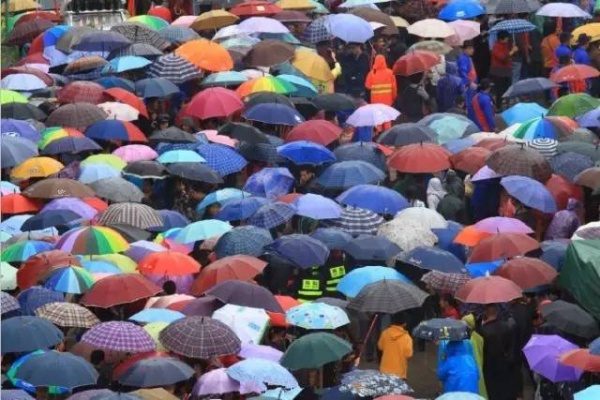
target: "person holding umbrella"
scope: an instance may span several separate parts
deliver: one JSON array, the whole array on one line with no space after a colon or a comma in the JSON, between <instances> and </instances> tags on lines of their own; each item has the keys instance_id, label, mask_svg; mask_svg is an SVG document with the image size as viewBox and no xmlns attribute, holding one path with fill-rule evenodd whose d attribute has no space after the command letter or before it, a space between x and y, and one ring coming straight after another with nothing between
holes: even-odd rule
<instances>
[{"instance_id":1,"label":"person holding umbrella","mask_svg":"<svg viewBox=\"0 0 600 400\"><path fill-rule=\"evenodd\" d=\"M479 86L479 92L472 98L471 105L472 112L473 114L471 118L483 132L495 132L496 128L495 123L495 114L494 109L495 107L492 99L490 93L492 85L488 78L482 80Z\"/></svg>"},{"instance_id":2,"label":"person holding umbrella","mask_svg":"<svg viewBox=\"0 0 600 400\"><path fill-rule=\"evenodd\" d=\"M576 64L591 65L591 59L589 55L588 50L590 46L590 42L591 38L584 33L583 33L578 36L577 41L578 46L573 52L573 60Z\"/></svg>"},{"instance_id":3,"label":"person holding umbrella","mask_svg":"<svg viewBox=\"0 0 600 400\"><path fill-rule=\"evenodd\" d=\"M511 85L512 57L519 52L518 46L511 44L509 32L503 30L498 32L497 36L497 40L494 44L491 55L491 63L490 74L494 83L495 88L496 104L500 105L502 102L502 96Z\"/></svg>"}]
</instances>

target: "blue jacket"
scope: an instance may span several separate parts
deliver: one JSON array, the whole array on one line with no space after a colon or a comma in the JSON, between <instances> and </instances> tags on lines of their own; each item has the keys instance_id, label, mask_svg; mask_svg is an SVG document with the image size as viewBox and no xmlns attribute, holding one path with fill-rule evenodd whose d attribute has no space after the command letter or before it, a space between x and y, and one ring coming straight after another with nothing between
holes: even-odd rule
<instances>
[{"instance_id":1,"label":"blue jacket","mask_svg":"<svg viewBox=\"0 0 600 400\"><path fill-rule=\"evenodd\" d=\"M492 99L489 93L480 91L472 100L472 110L473 114L471 118L482 131L491 132L495 132L495 114Z\"/></svg>"},{"instance_id":2,"label":"blue jacket","mask_svg":"<svg viewBox=\"0 0 600 400\"><path fill-rule=\"evenodd\" d=\"M467 86L476 80L476 75L474 72L474 66L471 57L463 53L457 58L456 62L458 69L458 76L461 78L463 85Z\"/></svg>"},{"instance_id":3,"label":"blue jacket","mask_svg":"<svg viewBox=\"0 0 600 400\"><path fill-rule=\"evenodd\" d=\"M571 48L567 45L563 44L560 44L555 50L555 56L558 62L562 56L565 56L572 57L572 52Z\"/></svg>"},{"instance_id":4,"label":"blue jacket","mask_svg":"<svg viewBox=\"0 0 600 400\"><path fill-rule=\"evenodd\" d=\"M458 94L464 95L464 87L461 79L458 75L458 69L456 63L450 62L446 62L446 75L442 76L438 81L436 89L436 99L439 112L445 112L449 109L455 106L455 100Z\"/></svg>"},{"instance_id":5,"label":"blue jacket","mask_svg":"<svg viewBox=\"0 0 600 400\"><path fill-rule=\"evenodd\" d=\"M438 365L437 375L439 380L443 383L444 393L453 392L466 392L479 394L479 373L477 363L474 356L470 341L464 340L459 342L447 342L446 347L440 346L440 358Z\"/></svg>"},{"instance_id":6,"label":"blue jacket","mask_svg":"<svg viewBox=\"0 0 600 400\"><path fill-rule=\"evenodd\" d=\"M580 64L591 65L591 60L589 55L587 51L582 47L578 47L573 53L573 59L575 63Z\"/></svg>"}]
</instances>

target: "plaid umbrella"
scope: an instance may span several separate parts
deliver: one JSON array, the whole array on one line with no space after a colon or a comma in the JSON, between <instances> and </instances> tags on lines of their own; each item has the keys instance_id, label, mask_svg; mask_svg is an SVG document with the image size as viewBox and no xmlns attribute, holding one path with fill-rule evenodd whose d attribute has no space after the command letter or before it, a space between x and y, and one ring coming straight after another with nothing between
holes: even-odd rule
<instances>
[{"instance_id":1,"label":"plaid umbrella","mask_svg":"<svg viewBox=\"0 0 600 400\"><path fill-rule=\"evenodd\" d=\"M38 286L33 286L20 293L17 298L21 308L21 313L24 315L35 315L35 310L49 303L60 302L64 302L64 294Z\"/></svg>"},{"instance_id":2,"label":"plaid umbrella","mask_svg":"<svg viewBox=\"0 0 600 400\"><path fill-rule=\"evenodd\" d=\"M169 42L174 43L184 43L191 40L200 39L200 36L192 29L188 27L182 26L174 26L172 25L165 28L159 30L158 33L162 38Z\"/></svg>"},{"instance_id":3,"label":"plaid umbrella","mask_svg":"<svg viewBox=\"0 0 600 400\"><path fill-rule=\"evenodd\" d=\"M288 221L295 215L297 210L294 206L280 202L266 204L260 207L257 211L248 221L249 224L262 228L270 229L284 224Z\"/></svg>"},{"instance_id":4,"label":"plaid umbrella","mask_svg":"<svg viewBox=\"0 0 600 400\"><path fill-rule=\"evenodd\" d=\"M242 226L237 227L222 235L214 247L214 251L219 258L241 254L256 256L260 256L263 252L263 248L273 240L268 230L253 226Z\"/></svg>"},{"instance_id":5,"label":"plaid umbrella","mask_svg":"<svg viewBox=\"0 0 600 400\"><path fill-rule=\"evenodd\" d=\"M25 23L18 23L10 33L6 41L7 44L12 45L22 45L32 41L41 33L54 26L54 23L44 18L36 18Z\"/></svg>"},{"instance_id":6,"label":"plaid umbrella","mask_svg":"<svg viewBox=\"0 0 600 400\"><path fill-rule=\"evenodd\" d=\"M565 152L552 157L549 161L552 168L555 173L564 177L571 182L575 182L575 177L584 170L595 166L594 161L588 157L583 155L572 152Z\"/></svg>"},{"instance_id":7,"label":"plaid umbrella","mask_svg":"<svg viewBox=\"0 0 600 400\"><path fill-rule=\"evenodd\" d=\"M0 312L2 315L8 313L12 311L19 310L20 308L19 302L12 296L7 293L3 292L0 292Z\"/></svg>"},{"instance_id":8,"label":"plaid umbrella","mask_svg":"<svg viewBox=\"0 0 600 400\"><path fill-rule=\"evenodd\" d=\"M277 152L277 147L284 144L283 139L270 135L265 135L270 143L254 143L243 141L240 144L238 150L242 156L251 161L263 162L271 164L283 163L286 160Z\"/></svg>"},{"instance_id":9,"label":"plaid umbrella","mask_svg":"<svg viewBox=\"0 0 600 400\"><path fill-rule=\"evenodd\" d=\"M162 226L163 220L159 213L157 211L146 205L137 203L122 203L118 204L112 204L105 210L103 212L98 221L99 224L106 225L127 225L137 227L141 229L145 229L157 226Z\"/></svg>"},{"instance_id":10,"label":"plaid umbrella","mask_svg":"<svg viewBox=\"0 0 600 400\"><path fill-rule=\"evenodd\" d=\"M237 354L241 349L241 343L239 339L233 331L228 326L221 322L207 317L187 317L172 323L160 332L159 339L163 346L173 352L191 358L207 359L226 355Z\"/></svg>"},{"instance_id":11,"label":"plaid umbrella","mask_svg":"<svg viewBox=\"0 0 600 400\"><path fill-rule=\"evenodd\" d=\"M523 14L533 12L539 9L542 5L536 0L500 0L494 5L493 3L487 5L487 13L490 14L502 15L519 14Z\"/></svg>"},{"instance_id":12,"label":"plaid umbrella","mask_svg":"<svg viewBox=\"0 0 600 400\"><path fill-rule=\"evenodd\" d=\"M108 61L99 56L93 55L89 56L82 57L74 61L70 62L67 66L64 71L64 75L67 75L81 72L86 71L94 70L103 67L108 64Z\"/></svg>"},{"instance_id":13,"label":"plaid umbrella","mask_svg":"<svg viewBox=\"0 0 600 400\"><path fill-rule=\"evenodd\" d=\"M489 156L486 162L487 166L497 173L503 175L519 175L533 178L539 181L543 182L550 178L552 174L552 170L549 163L541 154L522 145L509 145L495 151Z\"/></svg>"},{"instance_id":14,"label":"plaid umbrella","mask_svg":"<svg viewBox=\"0 0 600 400\"><path fill-rule=\"evenodd\" d=\"M342 212L342 213L339 219L327 221L327 224L331 226L336 227L352 235L357 236L362 234L371 235L376 234L379 227L384 221L382 217L372 211L364 209L351 207L346 207Z\"/></svg>"},{"instance_id":15,"label":"plaid umbrella","mask_svg":"<svg viewBox=\"0 0 600 400\"><path fill-rule=\"evenodd\" d=\"M304 31L302 36L302 40L310 43L314 44L325 41L328 41L332 39L332 36L329 32L326 27L327 17L320 17L309 24Z\"/></svg>"},{"instance_id":16,"label":"plaid umbrella","mask_svg":"<svg viewBox=\"0 0 600 400\"><path fill-rule=\"evenodd\" d=\"M84 81L76 81L68 84L59 90L57 92L57 98L60 103L72 103L83 102L95 104L103 103L104 99L104 88L97 83Z\"/></svg>"},{"instance_id":17,"label":"plaid umbrella","mask_svg":"<svg viewBox=\"0 0 600 400\"><path fill-rule=\"evenodd\" d=\"M233 149L227 146L218 144L204 144L197 147L196 151L205 159L208 166L218 172L222 176L224 176L241 171L247 164L247 161Z\"/></svg>"},{"instance_id":18,"label":"plaid umbrella","mask_svg":"<svg viewBox=\"0 0 600 400\"><path fill-rule=\"evenodd\" d=\"M422 281L434 290L451 294L453 294L463 285L472 278L467 274L453 273L445 273L437 271L430 271L421 278Z\"/></svg>"},{"instance_id":19,"label":"plaid umbrella","mask_svg":"<svg viewBox=\"0 0 600 400\"><path fill-rule=\"evenodd\" d=\"M398 312L414 308L420 307L429 295L413 285L394 280L384 280L365 286L358 295L349 302L348 308L362 312L381 313L394 314Z\"/></svg>"},{"instance_id":20,"label":"plaid umbrella","mask_svg":"<svg viewBox=\"0 0 600 400\"><path fill-rule=\"evenodd\" d=\"M548 159L556 155L558 150L558 141L548 138L537 138L530 141L526 142L527 146L535 150Z\"/></svg>"},{"instance_id":21,"label":"plaid umbrella","mask_svg":"<svg viewBox=\"0 0 600 400\"><path fill-rule=\"evenodd\" d=\"M508 19L498 23L490 30L490 34L496 34L501 31L506 31L511 34L514 34L528 32L536 29L535 25L526 20L520 19Z\"/></svg>"},{"instance_id":22,"label":"plaid umbrella","mask_svg":"<svg viewBox=\"0 0 600 400\"><path fill-rule=\"evenodd\" d=\"M177 55L172 53L159 57L150 67L147 74L150 77L162 77L167 79L176 84L180 84L186 81L196 79L202 76L201 71L188 61Z\"/></svg>"},{"instance_id":23,"label":"plaid umbrella","mask_svg":"<svg viewBox=\"0 0 600 400\"><path fill-rule=\"evenodd\" d=\"M135 43L120 49L114 51L109 54L108 58L112 59L125 56L137 56L152 59L159 56L164 55L162 51L151 45L146 43Z\"/></svg>"},{"instance_id":24,"label":"plaid umbrella","mask_svg":"<svg viewBox=\"0 0 600 400\"><path fill-rule=\"evenodd\" d=\"M142 24L133 22L125 22L112 26L109 30L119 33L130 40L133 43L137 43L148 44L158 49L163 49L169 46L169 43L164 39L154 30Z\"/></svg>"},{"instance_id":25,"label":"plaid umbrella","mask_svg":"<svg viewBox=\"0 0 600 400\"><path fill-rule=\"evenodd\" d=\"M155 343L151 336L141 327L130 322L112 321L96 325L83 335L81 341L100 349L123 352L136 353L155 350Z\"/></svg>"},{"instance_id":26,"label":"plaid umbrella","mask_svg":"<svg viewBox=\"0 0 600 400\"><path fill-rule=\"evenodd\" d=\"M35 312L36 316L47 320L58 326L63 327L91 328L101 322L90 310L77 304L62 302L56 302L54 303L50 303L36 309Z\"/></svg>"},{"instance_id":27,"label":"plaid umbrella","mask_svg":"<svg viewBox=\"0 0 600 400\"><path fill-rule=\"evenodd\" d=\"M96 122L101 121L106 119L107 115L103 110L94 104L83 102L77 102L70 104L65 104L54 111L50 114L45 122L47 126L69 126L84 129Z\"/></svg>"}]
</instances>

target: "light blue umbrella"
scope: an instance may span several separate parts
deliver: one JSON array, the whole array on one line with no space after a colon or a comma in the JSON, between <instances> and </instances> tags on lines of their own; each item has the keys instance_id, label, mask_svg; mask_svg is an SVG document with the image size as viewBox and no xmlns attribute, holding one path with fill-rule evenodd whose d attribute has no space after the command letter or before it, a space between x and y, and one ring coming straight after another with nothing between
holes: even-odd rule
<instances>
[{"instance_id":1,"label":"light blue umbrella","mask_svg":"<svg viewBox=\"0 0 600 400\"><path fill-rule=\"evenodd\" d=\"M495 260L493 261L480 262L472 263L467 263L465 266L470 276L474 278L482 277L487 275L491 275L495 271L506 261L504 260Z\"/></svg>"},{"instance_id":2,"label":"light blue umbrella","mask_svg":"<svg viewBox=\"0 0 600 400\"><path fill-rule=\"evenodd\" d=\"M477 143L473 138L467 137L465 138L452 140L444 144L443 147L447 149L451 154L456 154L473 146Z\"/></svg>"},{"instance_id":3,"label":"light blue umbrella","mask_svg":"<svg viewBox=\"0 0 600 400\"><path fill-rule=\"evenodd\" d=\"M200 37L194 30L188 27L180 26L171 26L173 25L158 30L158 34L164 39L172 43L184 43L191 40L199 39Z\"/></svg>"},{"instance_id":4,"label":"light blue umbrella","mask_svg":"<svg viewBox=\"0 0 600 400\"><path fill-rule=\"evenodd\" d=\"M120 177L122 173L118 170L113 168L106 164L89 164L85 165L80 165L80 173L78 181L82 183L87 184L97 181L101 179L116 177Z\"/></svg>"},{"instance_id":5,"label":"light blue umbrella","mask_svg":"<svg viewBox=\"0 0 600 400\"><path fill-rule=\"evenodd\" d=\"M13 235L17 234L22 233L21 228L25 221L33 216L33 214L23 214L19 215L15 215L5 220L0 223L0 229L3 231Z\"/></svg>"},{"instance_id":6,"label":"light blue umbrella","mask_svg":"<svg viewBox=\"0 0 600 400\"><path fill-rule=\"evenodd\" d=\"M465 392L448 392L436 398L435 400L486 400L481 396L477 394Z\"/></svg>"},{"instance_id":7,"label":"light blue umbrella","mask_svg":"<svg viewBox=\"0 0 600 400\"><path fill-rule=\"evenodd\" d=\"M585 389L574 394L574 400L595 400L600 399L600 385L592 385Z\"/></svg>"},{"instance_id":8,"label":"light blue umbrella","mask_svg":"<svg viewBox=\"0 0 600 400\"><path fill-rule=\"evenodd\" d=\"M295 178L287 168L265 168L260 171L250 176L247 181L243 189L253 195L274 199L282 195L289 193L294 183Z\"/></svg>"},{"instance_id":9,"label":"light blue umbrella","mask_svg":"<svg viewBox=\"0 0 600 400\"><path fill-rule=\"evenodd\" d=\"M248 219L258 211L258 209L270 201L261 197L248 197L243 199L233 200L224 204L219 212L215 216L215 218L224 221L240 221Z\"/></svg>"},{"instance_id":10,"label":"light blue umbrella","mask_svg":"<svg viewBox=\"0 0 600 400\"><path fill-rule=\"evenodd\" d=\"M501 31L506 31L511 34L515 34L519 33L528 32L536 29L535 25L528 21L523 19L508 19L500 22L493 26L490 30L490 34L495 35Z\"/></svg>"},{"instance_id":11,"label":"light blue umbrella","mask_svg":"<svg viewBox=\"0 0 600 400\"><path fill-rule=\"evenodd\" d=\"M338 8L345 9L349 9L357 7L361 7L370 6L371 4L382 3L386 2L386 0L347 0L338 6Z\"/></svg>"},{"instance_id":12,"label":"light blue umbrella","mask_svg":"<svg viewBox=\"0 0 600 400\"><path fill-rule=\"evenodd\" d=\"M335 14L326 17L325 27L330 34L348 43L363 43L372 38L374 34L373 28L371 26L366 20L351 14Z\"/></svg>"},{"instance_id":13,"label":"light blue umbrella","mask_svg":"<svg viewBox=\"0 0 600 400\"><path fill-rule=\"evenodd\" d=\"M3 195L16 193L20 193L21 192L20 188L16 185L8 181L0 181L0 189Z\"/></svg>"},{"instance_id":14,"label":"light blue umbrella","mask_svg":"<svg viewBox=\"0 0 600 400\"><path fill-rule=\"evenodd\" d=\"M547 114L548 110L536 103L532 103L520 102L501 113L501 115L504 120L508 125L512 125L516 123L523 123L532 119L542 117Z\"/></svg>"},{"instance_id":15,"label":"light blue umbrella","mask_svg":"<svg viewBox=\"0 0 600 400\"><path fill-rule=\"evenodd\" d=\"M202 80L201 85L202 87L211 86L232 86L239 85L247 81L248 79L243 73L236 71L228 71L224 72L220 72L211 74L209 76Z\"/></svg>"},{"instance_id":16,"label":"light blue umbrella","mask_svg":"<svg viewBox=\"0 0 600 400\"><path fill-rule=\"evenodd\" d=\"M112 59L109 63L104 69L106 73L119 73L132 70L143 68L153 63L147 59L143 57L135 56L123 56Z\"/></svg>"},{"instance_id":17,"label":"light blue umbrella","mask_svg":"<svg viewBox=\"0 0 600 400\"><path fill-rule=\"evenodd\" d=\"M260 42L260 39L249 36L243 36L245 37L231 38L223 41L219 44L227 49L236 47L241 48L247 48L251 47Z\"/></svg>"},{"instance_id":18,"label":"light blue umbrella","mask_svg":"<svg viewBox=\"0 0 600 400\"><path fill-rule=\"evenodd\" d=\"M296 208L292 205L281 202L275 202L271 203L268 203L262 206L248 219L248 223L255 226L267 229L271 229L284 224L292 218L296 213Z\"/></svg>"},{"instance_id":19,"label":"light blue umbrella","mask_svg":"<svg viewBox=\"0 0 600 400\"><path fill-rule=\"evenodd\" d=\"M289 160L296 165L319 165L327 163L332 163L336 161L335 155L326 147L316 143L308 141L293 141L277 147L277 151L279 155Z\"/></svg>"},{"instance_id":20,"label":"light blue umbrella","mask_svg":"<svg viewBox=\"0 0 600 400\"><path fill-rule=\"evenodd\" d=\"M313 303L305 303L290 309L286 312L286 320L289 324L306 329L336 329L350 323L348 316L342 308L322 303L311 302Z\"/></svg>"},{"instance_id":21,"label":"light blue umbrella","mask_svg":"<svg viewBox=\"0 0 600 400\"><path fill-rule=\"evenodd\" d=\"M10 234L10 233L0 230L0 243L3 243L9 240L13 235Z\"/></svg>"},{"instance_id":22,"label":"light blue umbrella","mask_svg":"<svg viewBox=\"0 0 600 400\"><path fill-rule=\"evenodd\" d=\"M207 161L200 155L196 152L191 150L173 150L162 153L157 159L157 161L163 164L177 163L186 162L199 162L203 163Z\"/></svg>"},{"instance_id":23,"label":"light blue umbrella","mask_svg":"<svg viewBox=\"0 0 600 400\"><path fill-rule=\"evenodd\" d=\"M384 280L398 280L409 284L413 283L406 277L392 268L380 266L364 266L356 269L345 275L338 283L337 290L348 297L356 297L361 290L367 285Z\"/></svg>"},{"instance_id":24,"label":"light blue umbrella","mask_svg":"<svg viewBox=\"0 0 600 400\"><path fill-rule=\"evenodd\" d=\"M428 126L436 132L436 139L437 143L442 145L451 141L462 138L468 125L468 122L463 120L450 117L443 117L433 122Z\"/></svg>"},{"instance_id":25,"label":"light blue umbrella","mask_svg":"<svg viewBox=\"0 0 600 400\"><path fill-rule=\"evenodd\" d=\"M234 188L225 188L210 193L197 205L196 210L197 212L202 213L205 209L211 205L218 203L222 206L230 202L235 200L239 200L251 196L251 194L247 192Z\"/></svg>"},{"instance_id":26,"label":"light blue umbrella","mask_svg":"<svg viewBox=\"0 0 600 400\"><path fill-rule=\"evenodd\" d=\"M316 220L335 219L340 217L343 209L332 199L316 194L308 193L294 200L293 204L296 208L296 214L298 215Z\"/></svg>"},{"instance_id":27,"label":"light blue umbrella","mask_svg":"<svg viewBox=\"0 0 600 400\"><path fill-rule=\"evenodd\" d=\"M231 225L226 222L218 220L203 220L191 224L181 230L175 238L175 241L182 243L191 243L204 240L211 238L220 236L232 229Z\"/></svg>"},{"instance_id":28,"label":"light blue umbrella","mask_svg":"<svg viewBox=\"0 0 600 400\"><path fill-rule=\"evenodd\" d=\"M297 89L290 94L291 96L304 97L313 97L318 95L318 91L311 82L299 76L286 74L276 76L283 80L292 84Z\"/></svg>"},{"instance_id":29,"label":"light blue umbrella","mask_svg":"<svg viewBox=\"0 0 600 400\"><path fill-rule=\"evenodd\" d=\"M226 370L227 375L233 379L241 383L247 383L264 384L272 386L282 386L289 389L295 388L299 386L297 381L289 371L279 364L271 361L253 358L249 358L233 365Z\"/></svg>"},{"instance_id":30,"label":"light blue umbrella","mask_svg":"<svg viewBox=\"0 0 600 400\"><path fill-rule=\"evenodd\" d=\"M108 261L102 260L91 260L87 261L81 261L81 264L84 269L93 274L97 273L104 274L121 274L124 272L114 264Z\"/></svg>"},{"instance_id":31,"label":"light blue umbrella","mask_svg":"<svg viewBox=\"0 0 600 400\"><path fill-rule=\"evenodd\" d=\"M170 323L183 318L187 316L179 311L174 311L169 309L155 308L150 308L141 311L135 314L129 318L129 320L140 323L144 323L165 322Z\"/></svg>"}]
</instances>

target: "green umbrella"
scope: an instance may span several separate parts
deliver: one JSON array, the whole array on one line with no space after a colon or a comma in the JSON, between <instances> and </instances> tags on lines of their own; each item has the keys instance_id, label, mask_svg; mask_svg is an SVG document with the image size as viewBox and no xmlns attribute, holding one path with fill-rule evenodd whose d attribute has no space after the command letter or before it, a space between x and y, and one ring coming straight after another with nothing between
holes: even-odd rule
<instances>
[{"instance_id":1,"label":"green umbrella","mask_svg":"<svg viewBox=\"0 0 600 400\"><path fill-rule=\"evenodd\" d=\"M352 347L350 343L330 333L319 332L308 334L294 341L283 355L280 364L292 371L302 369L314 369L319 368L328 363L340 360L344 356L352 351Z\"/></svg>"},{"instance_id":2,"label":"green umbrella","mask_svg":"<svg viewBox=\"0 0 600 400\"><path fill-rule=\"evenodd\" d=\"M600 100L593 97L585 93L578 93L574 94L570 94L562 97L555 101L548 111L547 116L565 116L573 119L600 106Z\"/></svg>"}]
</instances>

